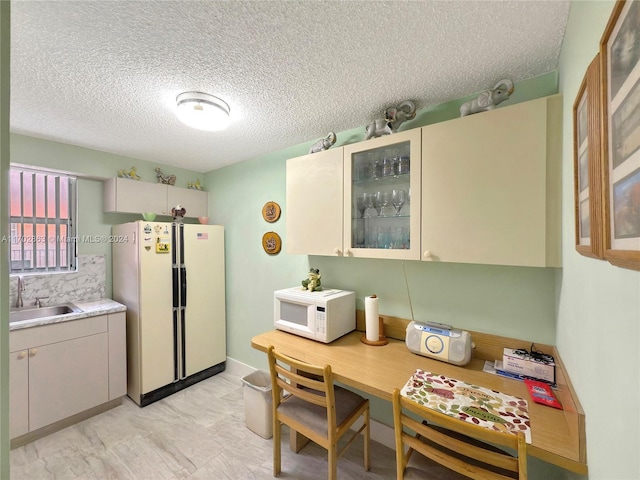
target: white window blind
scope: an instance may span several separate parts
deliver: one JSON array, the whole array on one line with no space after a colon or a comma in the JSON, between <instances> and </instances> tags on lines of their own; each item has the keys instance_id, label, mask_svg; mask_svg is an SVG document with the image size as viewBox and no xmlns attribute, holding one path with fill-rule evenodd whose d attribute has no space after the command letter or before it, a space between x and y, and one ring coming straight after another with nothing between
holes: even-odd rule
<instances>
[{"instance_id":1,"label":"white window blind","mask_svg":"<svg viewBox=\"0 0 640 480\"><path fill-rule=\"evenodd\" d=\"M50 272L66 272L75 271L77 267L76 192L77 179L72 176L44 170L35 170L11 167L10 172L10 257L11 273L20 274Z\"/></svg>"}]
</instances>

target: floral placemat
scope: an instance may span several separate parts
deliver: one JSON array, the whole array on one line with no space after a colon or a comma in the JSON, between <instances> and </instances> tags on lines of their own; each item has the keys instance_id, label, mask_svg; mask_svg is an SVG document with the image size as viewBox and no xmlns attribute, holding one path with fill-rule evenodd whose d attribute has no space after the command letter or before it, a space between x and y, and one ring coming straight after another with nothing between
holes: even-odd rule
<instances>
[{"instance_id":1,"label":"floral placemat","mask_svg":"<svg viewBox=\"0 0 640 480\"><path fill-rule=\"evenodd\" d=\"M531 436L527 402L526 400L448 377L418 369L409 379L401 391L402 395L420 404L461 420L490 428L499 431L524 432L527 443L531 443Z\"/></svg>"}]
</instances>

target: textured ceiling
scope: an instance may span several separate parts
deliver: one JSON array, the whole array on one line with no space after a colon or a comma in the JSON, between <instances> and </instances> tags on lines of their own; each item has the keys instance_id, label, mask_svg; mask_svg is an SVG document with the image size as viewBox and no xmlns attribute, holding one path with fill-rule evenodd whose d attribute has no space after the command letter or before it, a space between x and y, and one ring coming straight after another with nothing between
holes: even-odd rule
<instances>
[{"instance_id":1,"label":"textured ceiling","mask_svg":"<svg viewBox=\"0 0 640 480\"><path fill-rule=\"evenodd\" d=\"M420 109L492 87L499 79L510 78L515 82L556 70L569 10L569 1L134 1L16 1L12 2L11 127L13 132L203 172L301 143L312 143L330 131L338 132L363 126L379 116L386 107L412 98ZM175 116L175 99L179 92L199 90L224 98L231 107L232 123L224 132L202 132L183 125Z\"/></svg>"}]
</instances>

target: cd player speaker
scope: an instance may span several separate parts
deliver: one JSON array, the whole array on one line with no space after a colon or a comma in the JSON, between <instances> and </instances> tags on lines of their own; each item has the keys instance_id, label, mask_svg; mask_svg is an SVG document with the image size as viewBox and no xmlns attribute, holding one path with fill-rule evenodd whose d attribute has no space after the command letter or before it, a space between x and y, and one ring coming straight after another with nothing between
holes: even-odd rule
<instances>
[{"instance_id":1,"label":"cd player speaker","mask_svg":"<svg viewBox=\"0 0 640 480\"><path fill-rule=\"evenodd\" d=\"M450 363L456 365L466 365L471 359L472 343L470 334L466 331L453 329L447 331L439 330L443 333L431 332L426 325L413 321L408 324L406 331L405 342L409 350L416 354Z\"/></svg>"}]
</instances>

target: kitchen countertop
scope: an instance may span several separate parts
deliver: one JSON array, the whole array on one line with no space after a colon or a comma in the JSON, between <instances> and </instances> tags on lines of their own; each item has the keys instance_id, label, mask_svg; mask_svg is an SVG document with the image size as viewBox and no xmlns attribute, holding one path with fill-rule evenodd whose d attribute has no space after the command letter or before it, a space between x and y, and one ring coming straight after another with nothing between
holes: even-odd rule
<instances>
[{"instance_id":1,"label":"kitchen countertop","mask_svg":"<svg viewBox=\"0 0 640 480\"><path fill-rule=\"evenodd\" d=\"M112 313L126 311L126 306L110 299L105 298L98 300L85 302L81 301L73 302L67 302L82 311L70 313L45 317L19 321L14 322L10 322L9 327L10 331L26 328L69 321L74 320Z\"/></svg>"}]
</instances>

